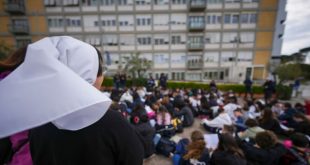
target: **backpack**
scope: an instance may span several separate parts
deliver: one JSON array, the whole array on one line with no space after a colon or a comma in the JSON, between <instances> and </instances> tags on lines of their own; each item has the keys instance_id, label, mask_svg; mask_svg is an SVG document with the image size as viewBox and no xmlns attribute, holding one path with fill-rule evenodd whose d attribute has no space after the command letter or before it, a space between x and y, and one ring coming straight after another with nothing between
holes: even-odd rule
<instances>
[{"instance_id":1,"label":"backpack","mask_svg":"<svg viewBox=\"0 0 310 165\"><path fill-rule=\"evenodd\" d=\"M174 125L160 126L157 125L156 128L157 126L156 131L157 129L156 133L158 133L163 137L172 138L170 137L174 136L176 131L175 130L173 126Z\"/></svg>"},{"instance_id":2,"label":"backpack","mask_svg":"<svg viewBox=\"0 0 310 165\"><path fill-rule=\"evenodd\" d=\"M174 153L176 147L176 143L166 138L162 137L159 141L156 147L156 153L159 154L163 155L167 157L169 157L171 153Z\"/></svg>"},{"instance_id":3,"label":"backpack","mask_svg":"<svg viewBox=\"0 0 310 165\"><path fill-rule=\"evenodd\" d=\"M175 118L171 120L171 122L177 134L178 133L182 133L183 131L183 127L182 122L179 118Z\"/></svg>"}]
</instances>

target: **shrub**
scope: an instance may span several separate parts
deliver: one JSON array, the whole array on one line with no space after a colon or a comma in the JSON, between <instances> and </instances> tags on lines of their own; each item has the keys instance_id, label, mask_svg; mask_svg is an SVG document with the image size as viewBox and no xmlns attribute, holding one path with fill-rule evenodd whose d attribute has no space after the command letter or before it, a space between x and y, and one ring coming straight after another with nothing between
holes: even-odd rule
<instances>
[{"instance_id":1,"label":"shrub","mask_svg":"<svg viewBox=\"0 0 310 165\"><path fill-rule=\"evenodd\" d=\"M292 88L289 86L287 86L280 84L278 86L277 84L276 91L276 92L278 99L283 100L289 100L291 98L292 92Z\"/></svg>"},{"instance_id":2,"label":"shrub","mask_svg":"<svg viewBox=\"0 0 310 165\"><path fill-rule=\"evenodd\" d=\"M201 89L208 90L210 89L209 84L204 83L186 82L178 82L168 81L167 84L168 88L174 89L178 88L182 88ZM240 84L217 84L219 90L226 91L231 90L237 93L243 93L245 92L245 88L244 85ZM127 80L126 85L127 87L134 86L145 86L147 82L147 79L143 78L140 78L136 79L131 79ZM109 87L113 86L113 79L108 77L104 79L103 86ZM253 88L252 89L254 94L262 94L263 92L263 87L261 86L253 86ZM281 97L285 95L281 93ZM286 85L284 88L287 89Z\"/></svg>"}]
</instances>

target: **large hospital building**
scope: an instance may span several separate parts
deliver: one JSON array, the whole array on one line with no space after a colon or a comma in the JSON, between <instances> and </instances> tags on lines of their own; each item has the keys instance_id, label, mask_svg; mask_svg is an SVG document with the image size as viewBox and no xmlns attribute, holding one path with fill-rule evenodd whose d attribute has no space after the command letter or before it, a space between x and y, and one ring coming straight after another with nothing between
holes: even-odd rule
<instances>
[{"instance_id":1,"label":"large hospital building","mask_svg":"<svg viewBox=\"0 0 310 165\"><path fill-rule=\"evenodd\" d=\"M0 41L15 47L19 47L47 36L64 35L69 35L94 45L106 54L110 55L112 63L109 68L110 73L117 72L121 65L126 63L124 58L139 52L140 56L153 62L152 70L147 71L157 78L160 73L167 73L170 79L176 80L207 81L212 79L225 82L242 82L247 75L256 80L264 80L268 74L268 63L272 56L280 56L286 16L286 0L3 0L0 4Z\"/></svg>"}]
</instances>

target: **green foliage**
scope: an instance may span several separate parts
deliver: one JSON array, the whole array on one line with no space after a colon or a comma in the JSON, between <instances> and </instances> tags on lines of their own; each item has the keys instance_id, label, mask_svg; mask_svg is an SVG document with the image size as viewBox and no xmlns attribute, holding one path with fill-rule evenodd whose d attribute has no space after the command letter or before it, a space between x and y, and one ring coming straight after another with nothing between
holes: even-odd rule
<instances>
[{"instance_id":1,"label":"green foliage","mask_svg":"<svg viewBox=\"0 0 310 165\"><path fill-rule=\"evenodd\" d=\"M280 83L288 80L294 80L302 76L302 70L300 66L300 64L283 64L279 66L278 66L275 71L275 73L279 76L280 82Z\"/></svg>"},{"instance_id":2,"label":"green foliage","mask_svg":"<svg viewBox=\"0 0 310 165\"><path fill-rule=\"evenodd\" d=\"M178 82L168 81L167 84L168 88L174 89L179 88L189 88L194 89L192 88L200 89L210 90L209 84L204 83L184 82ZM217 85L220 90L225 91L232 90L237 93L243 93L245 92L245 88L244 85L236 84L219 84ZM131 79L127 80L126 85L127 87L134 86L145 86L147 81L147 79L143 78L139 78L135 79ZM113 85L113 78L107 77L106 77L102 85L106 87L112 87ZM263 92L263 87L261 86L253 86L253 88L252 89L254 94L262 94ZM287 86L282 87L286 89L287 89ZM282 93L281 96L283 95Z\"/></svg>"},{"instance_id":3,"label":"green foliage","mask_svg":"<svg viewBox=\"0 0 310 165\"><path fill-rule=\"evenodd\" d=\"M289 100L291 97L292 93L292 89L291 87L280 84L278 84L276 88L276 91L278 99L283 100Z\"/></svg>"},{"instance_id":4,"label":"green foliage","mask_svg":"<svg viewBox=\"0 0 310 165\"><path fill-rule=\"evenodd\" d=\"M105 77L103 82L102 85L102 86L107 87L112 87L113 85L113 78L107 77Z\"/></svg>"},{"instance_id":5,"label":"green foliage","mask_svg":"<svg viewBox=\"0 0 310 165\"><path fill-rule=\"evenodd\" d=\"M149 69L152 67L152 61L147 60L146 58L142 58L140 57L140 53L134 53L136 54L131 54L131 56L129 57L123 57L127 62L124 68L123 72L128 72L130 73L132 78L134 79L143 77L144 73ZM136 80L139 81L141 80Z\"/></svg>"},{"instance_id":6,"label":"green foliage","mask_svg":"<svg viewBox=\"0 0 310 165\"><path fill-rule=\"evenodd\" d=\"M167 85L169 89L170 88L174 89L179 88L192 88L209 90L210 89L209 84L202 83L186 82L174 82L168 81ZM244 85L236 84L217 84L218 89L222 91L225 91L232 90L237 93L243 93L245 92L245 88ZM264 93L263 92L263 88L260 86L253 86L252 91L253 89L253 93L258 94Z\"/></svg>"},{"instance_id":7,"label":"green foliage","mask_svg":"<svg viewBox=\"0 0 310 165\"><path fill-rule=\"evenodd\" d=\"M310 80L310 65L306 64L300 64L300 67L302 71L302 77L306 80Z\"/></svg>"}]
</instances>

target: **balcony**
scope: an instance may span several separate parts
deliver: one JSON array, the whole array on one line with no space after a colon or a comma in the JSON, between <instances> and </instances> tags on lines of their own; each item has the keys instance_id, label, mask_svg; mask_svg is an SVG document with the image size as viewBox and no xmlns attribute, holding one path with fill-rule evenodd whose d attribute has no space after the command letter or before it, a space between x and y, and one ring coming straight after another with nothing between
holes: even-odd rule
<instances>
[{"instance_id":1,"label":"balcony","mask_svg":"<svg viewBox=\"0 0 310 165\"><path fill-rule=\"evenodd\" d=\"M189 43L188 46L188 50L191 51L202 51L204 48L204 43L202 42L195 42L193 43Z\"/></svg>"},{"instance_id":2,"label":"balcony","mask_svg":"<svg viewBox=\"0 0 310 165\"><path fill-rule=\"evenodd\" d=\"M201 69L203 68L203 63L202 59L191 59L193 60L188 60L187 63L187 68L192 70Z\"/></svg>"},{"instance_id":3,"label":"balcony","mask_svg":"<svg viewBox=\"0 0 310 165\"><path fill-rule=\"evenodd\" d=\"M206 8L206 0L191 0L189 4L189 10L195 12L195 11L197 12L204 11Z\"/></svg>"},{"instance_id":4,"label":"balcony","mask_svg":"<svg viewBox=\"0 0 310 165\"><path fill-rule=\"evenodd\" d=\"M24 3L20 3L24 1L22 0L18 1L20 2L15 2L7 1L5 9L8 13L15 14L25 14L25 8Z\"/></svg>"},{"instance_id":5,"label":"balcony","mask_svg":"<svg viewBox=\"0 0 310 165\"><path fill-rule=\"evenodd\" d=\"M188 25L188 30L191 31L204 31L205 29L205 22L196 22L190 21Z\"/></svg>"},{"instance_id":6,"label":"balcony","mask_svg":"<svg viewBox=\"0 0 310 165\"><path fill-rule=\"evenodd\" d=\"M14 34L29 34L29 29L28 25L24 24L16 25L17 24L12 24L10 25L9 26L10 32L12 32Z\"/></svg>"}]
</instances>

